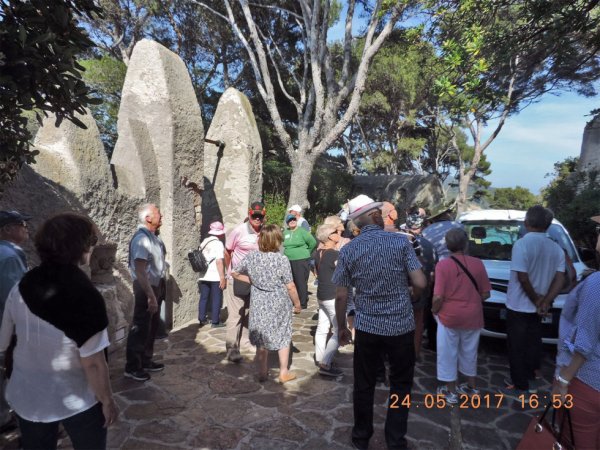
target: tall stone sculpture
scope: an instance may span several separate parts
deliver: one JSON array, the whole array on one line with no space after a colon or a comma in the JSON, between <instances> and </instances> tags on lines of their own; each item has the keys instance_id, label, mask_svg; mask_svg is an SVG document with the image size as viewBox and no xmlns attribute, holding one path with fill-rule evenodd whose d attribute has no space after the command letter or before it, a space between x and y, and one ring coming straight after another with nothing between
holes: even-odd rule
<instances>
[{"instance_id":1,"label":"tall stone sculpture","mask_svg":"<svg viewBox=\"0 0 600 450\"><path fill-rule=\"evenodd\" d=\"M163 215L161 235L167 250L167 259L170 265L169 297L175 304L172 311L173 325L177 326L195 317L197 305L197 278L187 260L187 251L198 246L200 221L199 217L200 195L184 186L183 179L202 187L204 134L200 109L185 64L178 56L159 44L149 40L142 40L134 47L124 83L118 121L118 138L111 162L115 169L119 193L130 198L137 199L138 203L153 202L159 206Z\"/></svg>"},{"instance_id":2,"label":"tall stone sculpture","mask_svg":"<svg viewBox=\"0 0 600 450\"><path fill-rule=\"evenodd\" d=\"M233 88L228 88L220 99L213 119L207 133L204 156L204 190L202 204L203 230L207 229L209 223L214 219L222 218L227 229L230 230L247 216L249 204L262 198L262 146L255 119L250 103L245 95ZM216 142L222 143L220 147Z\"/></svg>"},{"instance_id":3,"label":"tall stone sculpture","mask_svg":"<svg viewBox=\"0 0 600 450\"><path fill-rule=\"evenodd\" d=\"M587 123L584 130L581 150L578 168L581 171L591 171L593 170L600 171L600 115L596 115L591 121Z\"/></svg>"}]
</instances>

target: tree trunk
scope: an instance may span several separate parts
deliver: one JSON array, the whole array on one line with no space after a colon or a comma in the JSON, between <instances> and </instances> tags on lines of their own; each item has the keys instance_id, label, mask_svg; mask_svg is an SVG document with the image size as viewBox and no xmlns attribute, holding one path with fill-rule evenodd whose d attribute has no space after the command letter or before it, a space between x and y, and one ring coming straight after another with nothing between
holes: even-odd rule
<instances>
[{"instance_id":1,"label":"tree trunk","mask_svg":"<svg viewBox=\"0 0 600 450\"><path fill-rule=\"evenodd\" d=\"M296 162L292 164L293 169L290 181L290 195L288 201L288 206L295 204L299 205L304 209L308 209L310 205L307 198L307 194L316 158L311 155L304 155L304 157L297 157Z\"/></svg>"},{"instance_id":2,"label":"tree trunk","mask_svg":"<svg viewBox=\"0 0 600 450\"><path fill-rule=\"evenodd\" d=\"M467 205L468 191L469 185L471 178L469 175L469 171L464 171L466 172L461 172L459 180L459 189L458 194L456 199L457 215L461 214L462 212L466 211Z\"/></svg>"}]
</instances>

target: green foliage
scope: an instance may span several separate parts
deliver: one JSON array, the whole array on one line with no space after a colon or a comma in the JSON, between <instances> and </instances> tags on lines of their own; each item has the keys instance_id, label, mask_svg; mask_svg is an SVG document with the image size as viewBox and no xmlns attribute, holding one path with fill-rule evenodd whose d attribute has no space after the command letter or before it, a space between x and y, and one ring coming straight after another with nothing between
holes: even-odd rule
<instances>
[{"instance_id":1,"label":"green foliage","mask_svg":"<svg viewBox=\"0 0 600 450\"><path fill-rule=\"evenodd\" d=\"M82 60L80 62L81 66L85 68L83 75L83 79L88 85L94 89L96 97L102 99L102 103L91 107L92 114L98 126L101 137L108 155L110 157L116 143L117 137L117 122L122 90L127 68L123 62L111 56L105 55L98 58Z\"/></svg>"},{"instance_id":2,"label":"green foliage","mask_svg":"<svg viewBox=\"0 0 600 450\"><path fill-rule=\"evenodd\" d=\"M263 159L263 171L264 175L263 182L263 191L269 195L278 196L285 198L289 197L289 182L292 171L291 165L287 162L271 158Z\"/></svg>"},{"instance_id":3,"label":"green foliage","mask_svg":"<svg viewBox=\"0 0 600 450\"><path fill-rule=\"evenodd\" d=\"M595 248L595 223L590 220L591 216L597 215L600 211L600 174L595 171L577 172L577 166L578 158L568 158L555 164L554 178L543 192L543 197L546 204L569 231L574 240L585 247Z\"/></svg>"},{"instance_id":4,"label":"green foliage","mask_svg":"<svg viewBox=\"0 0 600 450\"><path fill-rule=\"evenodd\" d=\"M519 186L512 188L496 188L491 199L489 200L490 208L499 209L507 209L526 210L532 206L540 203L538 198L526 188Z\"/></svg>"},{"instance_id":5,"label":"green foliage","mask_svg":"<svg viewBox=\"0 0 600 450\"><path fill-rule=\"evenodd\" d=\"M65 118L84 128L84 124L75 117L75 113L85 114L85 107L98 103L81 78L83 67L78 64L76 58L79 53L93 46L85 31L76 24L75 16L91 16L100 12L93 0L3 0L0 11L0 140L0 185L12 179L23 164L33 163L37 152L30 149L31 133L28 129L28 121L23 111L36 111L37 120L41 121L40 114L55 113L57 125Z\"/></svg>"},{"instance_id":6,"label":"green foliage","mask_svg":"<svg viewBox=\"0 0 600 450\"><path fill-rule=\"evenodd\" d=\"M325 217L336 213L340 210L342 205L347 202L351 192L352 182L352 176L344 169L341 163L335 164L335 158L326 156L321 158L321 163L318 163L313 171L308 192L308 197L311 207L306 214L308 222L314 226L322 222Z\"/></svg>"},{"instance_id":7,"label":"green foliage","mask_svg":"<svg viewBox=\"0 0 600 450\"><path fill-rule=\"evenodd\" d=\"M265 224L274 224L280 226L284 223L285 218L287 211L287 197L280 193L268 193L264 195L264 200L265 206L267 213Z\"/></svg>"}]
</instances>

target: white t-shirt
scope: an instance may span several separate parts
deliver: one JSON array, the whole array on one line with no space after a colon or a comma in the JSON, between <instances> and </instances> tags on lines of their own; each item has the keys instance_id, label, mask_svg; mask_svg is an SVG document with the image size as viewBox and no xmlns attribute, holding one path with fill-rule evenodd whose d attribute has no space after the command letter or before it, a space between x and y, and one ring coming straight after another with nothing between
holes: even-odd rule
<instances>
[{"instance_id":1,"label":"white t-shirt","mask_svg":"<svg viewBox=\"0 0 600 450\"><path fill-rule=\"evenodd\" d=\"M209 264L208 269L204 276L199 279L202 281L211 281L213 282L220 281L220 276L217 267L217 259L224 259L224 246L220 239L213 236L209 236L202 242L200 247L203 248L202 252L206 260Z\"/></svg>"},{"instance_id":2,"label":"white t-shirt","mask_svg":"<svg viewBox=\"0 0 600 450\"><path fill-rule=\"evenodd\" d=\"M80 361L80 357L88 357L108 347L109 342L107 329L95 334L78 349L76 343L55 327L32 313L23 300L16 285L8 296L0 333L0 348L3 352L9 345L13 329L17 335L18 343L15 349L13 372L6 389L6 399L18 415L30 421L39 422L50 422L62 420L87 410L98 402L88 382Z\"/></svg>"},{"instance_id":3,"label":"white t-shirt","mask_svg":"<svg viewBox=\"0 0 600 450\"><path fill-rule=\"evenodd\" d=\"M565 272L565 259L564 252L560 246L549 238L545 233L537 232L529 232L522 238L515 242L512 249L511 270L507 294L507 308L518 312L535 313L536 308L522 288L517 276L517 272L526 272L535 292L542 295L546 295L556 272Z\"/></svg>"}]
</instances>

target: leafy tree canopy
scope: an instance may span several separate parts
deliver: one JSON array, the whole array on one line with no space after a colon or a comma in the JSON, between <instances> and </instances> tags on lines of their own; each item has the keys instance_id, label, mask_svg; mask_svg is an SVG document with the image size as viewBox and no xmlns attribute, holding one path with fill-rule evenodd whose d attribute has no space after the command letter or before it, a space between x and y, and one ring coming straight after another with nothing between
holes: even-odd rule
<instances>
[{"instance_id":1,"label":"leafy tree canopy","mask_svg":"<svg viewBox=\"0 0 600 450\"><path fill-rule=\"evenodd\" d=\"M526 210L532 206L539 204L539 199L526 188L519 186L512 188L495 188L493 194L489 202L491 208L500 209L507 209Z\"/></svg>"},{"instance_id":2,"label":"leafy tree canopy","mask_svg":"<svg viewBox=\"0 0 600 450\"><path fill-rule=\"evenodd\" d=\"M2 0L0 8L0 91L0 185L13 178L22 164L34 162L36 152L30 149L31 132L27 129L27 117L22 113L35 110L38 121L42 121L40 114L55 113L57 125L65 118L82 127L83 123L75 117L75 113L85 114L85 107L98 103L82 80L81 73L83 67L76 62L77 54L93 45L84 30L78 26L75 19L76 15L89 17L100 12L93 0Z\"/></svg>"}]
</instances>

